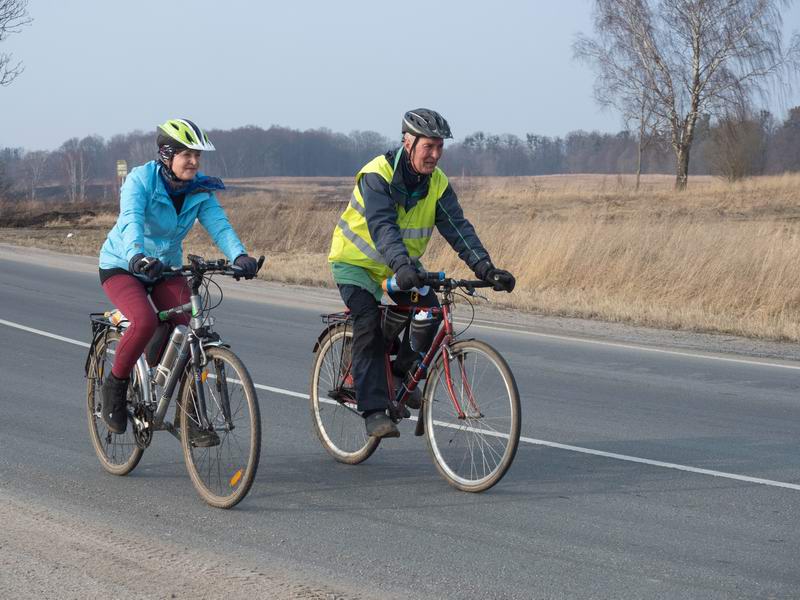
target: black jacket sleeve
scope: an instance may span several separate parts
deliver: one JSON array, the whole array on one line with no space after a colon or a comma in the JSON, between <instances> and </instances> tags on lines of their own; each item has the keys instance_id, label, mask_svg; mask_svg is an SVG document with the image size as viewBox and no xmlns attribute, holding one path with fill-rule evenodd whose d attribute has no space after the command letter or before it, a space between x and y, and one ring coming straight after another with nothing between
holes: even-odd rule
<instances>
[{"instance_id":1,"label":"black jacket sleeve","mask_svg":"<svg viewBox=\"0 0 800 600\"><path fill-rule=\"evenodd\" d=\"M364 200L365 210L365 216L369 232L378 252L382 255L386 264L395 272L402 264L409 264L411 260L402 239L401 233L397 223L397 211L394 201L391 196L389 183L377 174L373 173L367 173L359 180L359 189Z\"/></svg>"},{"instance_id":2,"label":"black jacket sleeve","mask_svg":"<svg viewBox=\"0 0 800 600\"><path fill-rule=\"evenodd\" d=\"M480 261L489 258L488 251L484 248L471 223L464 217L463 210L452 187L448 186L437 204L436 219L436 225L438 230L465 263L472 269Z\"/></svg>"}]
</instances>

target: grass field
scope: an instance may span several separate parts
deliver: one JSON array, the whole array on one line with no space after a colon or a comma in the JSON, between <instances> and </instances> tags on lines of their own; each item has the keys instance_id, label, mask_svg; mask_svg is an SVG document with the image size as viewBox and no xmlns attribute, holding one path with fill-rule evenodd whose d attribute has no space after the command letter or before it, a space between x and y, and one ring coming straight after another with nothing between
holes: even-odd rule
<instances>
[{"instance_id":1,"label":"grass field","mask_svg":"<svg viewBox=\"0 0 800 600\"><path fill-rule=\"evenodd\" d=\"M498 266L514 272L519 282L514 294L492 294L492 302L542 313L593 318L680 329L723 332L774 339L800 340L800 175L757 178L730 184L712 178L692 177L688 192L675 193L672 176L646 176L640 191L634 192L632 178L624 176L577 175L509 178L452 178L466 212ZM270 178L229 181L230 191L220 197L234 225L251 254L269 256L263 278L293 283L331 285L326 259L332 229L349 198L352 185L351 179ZM0 241L94 255L116 218L116 207L57 206L65 215L55 215L53 204L2 206ZM423 261L428 268L467 276L467 269L437 236ZM219 254L199 226L187 239L186 250L210 256ZM17 227L7 227L15 214Z\"/></svg>"}]
</instances>

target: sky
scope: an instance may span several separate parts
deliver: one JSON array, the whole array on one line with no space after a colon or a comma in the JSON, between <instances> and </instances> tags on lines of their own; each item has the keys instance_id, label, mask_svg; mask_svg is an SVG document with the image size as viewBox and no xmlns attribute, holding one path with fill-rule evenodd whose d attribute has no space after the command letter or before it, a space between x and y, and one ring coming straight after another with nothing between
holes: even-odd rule
<instances>
[{"instance_id":1,"label":"sky","mask_svg":"<svg viewBox=\"0 0 800 600\"><path fill-rule=\"evenodd\" d=\"M449 121L457 140L476 131L561 136L573 130L619 131L623 126L617 113L599 108L593 97L593 71L573 59L571 46L578 32L591 34L591 0L412 0L389 2L354 0L294 0L290 2L230 0L140 0L126 2L103 0L29 0L28 11L34 22L0 44L0 50L23 62L25 70L10 86L0 88L0 146L52 151L69 138L155 130L156 125L174 117L188 117L206 129L280 125L301 130L324 127L337 132L370 130L397 138L403 111L425 106L440 111ZM800 30L800 9L797 5L784 15L788 31ZM783 119L786 107L800 104L797 90L773 110Z\"/></svg>"}]
</instances>

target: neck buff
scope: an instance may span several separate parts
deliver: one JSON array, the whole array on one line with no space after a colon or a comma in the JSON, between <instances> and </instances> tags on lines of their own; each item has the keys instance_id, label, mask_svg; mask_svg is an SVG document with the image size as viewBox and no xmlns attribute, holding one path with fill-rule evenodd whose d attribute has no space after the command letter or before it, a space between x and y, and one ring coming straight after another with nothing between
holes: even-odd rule
<instances>
[{"instance_id":1,"label":"neck buff","mask_svg":"<svg viewBox=\"0 0 800 600\"><path fill-rule=\"evenodd\" d=\"M405 152L405 149L401 147L401 156L399 165L401 172L402 180L404 185L408 191L413 193L419 186L427 181L430 176L419 174L412 166L409 153Z\"/></svg>"},{"instance_id":2,"label":"neck buff","mask_svg":"<svg viewBox=\"0 0 800 600\"><path fill-rule=\"evenodd\" d=\"M220 178L200 175L189 181L185 181L178 178L170 168L162 162L160 172L161 177L170 196L179 195L181 194L186 195L199 192L209 192L226 189L224 184Z\"/></svg>"}]
</instances>

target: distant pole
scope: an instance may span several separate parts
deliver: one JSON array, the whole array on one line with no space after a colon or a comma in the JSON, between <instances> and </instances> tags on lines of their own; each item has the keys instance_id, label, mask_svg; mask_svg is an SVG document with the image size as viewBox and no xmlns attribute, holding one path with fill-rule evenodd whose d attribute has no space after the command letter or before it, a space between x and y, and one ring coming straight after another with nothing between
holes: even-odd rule
<instances>
[{"instance_id":1,"label":"distant pole","mask_svg":"<svg viewBox=\"0 0 800 600\"><path fill-rule=\"evenodd\" d=\"M128 172L127 163L125 160L119 160L116 162L117 182L117 196L119 200L120 189L123 184Z\"/></svg>"}]
</instances>

